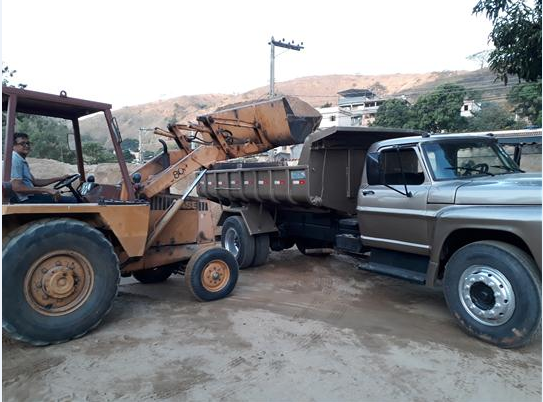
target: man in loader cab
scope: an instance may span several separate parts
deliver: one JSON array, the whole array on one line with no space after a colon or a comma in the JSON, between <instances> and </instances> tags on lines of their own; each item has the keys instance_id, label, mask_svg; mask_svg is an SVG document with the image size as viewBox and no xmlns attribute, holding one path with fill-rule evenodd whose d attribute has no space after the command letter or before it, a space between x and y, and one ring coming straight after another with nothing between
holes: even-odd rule
<instances>
[{"instance_id":1,"label":"man in loader cab","mask_svg":"<svg viewBox=\"0 0 543 402\"><path fill-rule=\"evenodd\" d=\"M55 202L68 203L74 203L78 201L73 197L65 196L61 196L59 191L44 187L67 178L71 175L66 175L45 179L37 179L30 173L30 169L26 158L30 152L31 144L29 140L29 136L25 133L20 132L14 134L11 173L11 189L15 194L11 197L10 201L16 203L51 203Z\"/></svg>"}]
</instances>

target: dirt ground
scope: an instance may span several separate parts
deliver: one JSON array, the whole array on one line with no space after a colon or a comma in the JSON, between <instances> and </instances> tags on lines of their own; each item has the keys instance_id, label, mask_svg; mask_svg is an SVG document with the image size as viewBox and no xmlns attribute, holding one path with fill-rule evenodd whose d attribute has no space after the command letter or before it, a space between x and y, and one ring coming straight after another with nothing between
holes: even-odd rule
<instances>
[{"instance_id":1,"label":"dirt ground","mask_svg":"<svg viewBox=\"0 0 543 402\"><path fill-rule=\"evenodd\" d=\"M229 298L211 303L194 302L180 275L162 284L142 285L131 279L124 279L113 309L100 326L83 338L56 346L34 347L3 339L3 401L101 401L105 400L272 401L292 400L307 401L356 400L387 401L541 401L541 339L521 350L502 350L469 337L458 328L449 314L441 292L359 270L354 259L342 255L325 258L305 257L293 249L272 254L269 263L262 267L242 271L237 287Z\"/></svg>"}]
</instances>

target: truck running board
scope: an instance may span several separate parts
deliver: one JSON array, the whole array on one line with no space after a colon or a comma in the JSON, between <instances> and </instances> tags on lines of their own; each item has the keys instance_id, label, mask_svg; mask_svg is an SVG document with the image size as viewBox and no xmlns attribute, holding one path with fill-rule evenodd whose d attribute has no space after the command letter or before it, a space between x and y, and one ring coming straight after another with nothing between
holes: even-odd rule
<instances>
[{"instance_id":1,"label":"truck running board","mask_svg":"<svg viewBox=\"0 0 543 402\"><path fill-rule=\"evenodd\" d=\"M371 263L364 264L359 264L358 269L376 273L402 279L419 284L425 284L426 280L426 274L409 270L404 269L386 265L375 263Z\"/></svg>"},{"instance_id":2,"label":"truck running board","mask_svg":"<svg viewBox=\"0 0 543 402\"><path fill-rule=\"evenodd\" d=\"M359 266L359 269L365 270L403 279L420 284L425 284L426 280L426 274L429 260L428 256L417 255L389 250L372 248L369 263Z\"/></svg>"}]
</instances>

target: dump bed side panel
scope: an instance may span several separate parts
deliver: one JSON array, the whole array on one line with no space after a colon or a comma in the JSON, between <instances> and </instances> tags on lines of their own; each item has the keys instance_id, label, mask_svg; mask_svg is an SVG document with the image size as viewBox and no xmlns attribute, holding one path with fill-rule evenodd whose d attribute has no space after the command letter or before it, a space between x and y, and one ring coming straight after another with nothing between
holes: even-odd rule
<instances>
[{"instance_id":1,"label":"dump bed side panel","mask_svg":"<svg viewBox=\"0 0 543 402\"><path fill-rule=\"evenodd\" d=\"M311 206L307 166L287 166L281 167L212 170L208 172L198 186L198 195L226 205L241 203L263 202L267 203Z\"/></svg>"}]
</instances>

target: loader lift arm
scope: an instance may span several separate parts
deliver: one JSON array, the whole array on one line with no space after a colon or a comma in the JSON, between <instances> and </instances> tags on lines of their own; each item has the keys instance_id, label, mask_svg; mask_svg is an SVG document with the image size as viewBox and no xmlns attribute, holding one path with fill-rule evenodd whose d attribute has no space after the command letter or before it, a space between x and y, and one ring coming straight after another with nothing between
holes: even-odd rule
<instances>
[{"instance_id":1,"label":"loader lift arm","mask_svg":"<svg viewBox=\"0 0 543 402\"><path fill-rule=\"evenodd\" d=\"M294 97L282 97L264 101L246 103L217 111L211 114L198 117L198 123L169 125L168 130L155 129L155 134L173 138L180 148L171 164L162 170L142 177L143 181L138 190L138 197L150 199L201 168L209 168L214 162L261 153L280 145L291 145L303 142L307 136L317 128L322 116L313 108L306 103ZM182 131L189 131L202 134L203 138L200 142L204 144L192 151L190 147L191 139Z\"/></svg>"}]
</instances>

